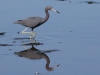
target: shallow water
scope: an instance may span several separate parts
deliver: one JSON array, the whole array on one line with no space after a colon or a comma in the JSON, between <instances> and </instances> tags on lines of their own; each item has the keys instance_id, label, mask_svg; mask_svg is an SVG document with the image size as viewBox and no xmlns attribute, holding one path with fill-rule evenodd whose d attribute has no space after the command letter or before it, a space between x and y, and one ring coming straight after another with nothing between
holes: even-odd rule
<instances>
[{"instance_id":1,"label":"shallow water","mask_svg":"<svg viewBox=\"0 0 100 75\"><path fill-rule=\"evenodd\" d=\"M69 1L41 0L12 0L6 1L8 0L4 0L0 2L1 8L0 6L1 15L0 22L1 20L0 28L0 32L7 32L3 35L0 35L0 63L0 75L28 75L33 75L37 72L41 75L74 75L72 74L79 75L99 75L100 73L100 27L100 17L99 13L100 15L99 7L100 9L100 4L92 4L84 3L84 0L75 0L70 2L72 3L69 3ZM46 23L39 27L33 30L36 32L36 36L35 40L30 40L28 34L21 34L22 30L26 29L25 28L24 26L18 25L14 25L13 22L19 19L23 19L27 17L34 16L38 16L45 17L44 8L49 5L52 6L61 13L59 14L55 13L51 11L50 12L50 17L48 21ZM52 71L48 71L51 69L45 68L47 62L46 58L50 58L48 59L50 62L49 67L51 67L59 65L59 66ZM26 54L23 53L20 55L17 54L21 52L25 52ZM32 48L32 44L30 43L33 43L33 48ZM99 2L99 0L94 1ZM18 32L20 33L18 35L17 31ZM4 45L2 47L1 43L2 44ZM32 52L30 49L33 49ZM30 29L27 30L30 31Z\"/></svg>"}]
</instances>

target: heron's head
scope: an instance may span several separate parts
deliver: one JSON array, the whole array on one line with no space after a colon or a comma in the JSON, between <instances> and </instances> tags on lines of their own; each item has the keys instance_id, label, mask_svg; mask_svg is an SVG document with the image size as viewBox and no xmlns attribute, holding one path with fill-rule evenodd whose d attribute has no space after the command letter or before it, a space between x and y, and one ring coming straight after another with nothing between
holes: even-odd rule
<instances>
[{"instance_id":1,"label":"heron's head","mask_svg":"<svg viewBox=\"0 0 100 75\"><path fill-rule=\"evenodd\" d=\"M46 9L51 10L55 12L61 14L51 6L47 6Z\"/></svg>"}]
</instances>

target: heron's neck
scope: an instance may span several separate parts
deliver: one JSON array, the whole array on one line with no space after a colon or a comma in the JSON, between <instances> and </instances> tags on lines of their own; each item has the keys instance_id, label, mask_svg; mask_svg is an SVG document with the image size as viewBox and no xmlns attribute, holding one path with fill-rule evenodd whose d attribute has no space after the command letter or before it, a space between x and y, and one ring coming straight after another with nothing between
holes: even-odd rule
<instances>
[{"instance_id":1,"label":"heron's neck","mask_svg":"<svg viewBox=\"0 0 100 75\"><path fill-rule=\"evenodd\" d=\"M49 14L48 10L45 9L46 17L45 15L44 21L46 22L49 18Z\"/></svg>"}]
</instances>

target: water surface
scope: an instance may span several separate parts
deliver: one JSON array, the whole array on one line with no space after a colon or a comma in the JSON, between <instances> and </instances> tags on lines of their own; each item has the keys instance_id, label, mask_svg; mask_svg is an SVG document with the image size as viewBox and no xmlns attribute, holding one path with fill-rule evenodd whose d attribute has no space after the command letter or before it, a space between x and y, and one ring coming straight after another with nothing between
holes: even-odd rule
<instances>
[{"instance_id":1,"label":"water surface","mask_svg":"<svg viewBox=\"0 0 100 75\"><path fill-rule=\"evenodd\" d=\"M7 0L5 0L0 1L1 8L0 6L1 15L0 22L1 20L0 28L0 32L7 32L3 35L0 35L0 44L5 44L8 46L0 46L0 71L0 75L27 75L35 75L36 71L42 75L74 75L72 74L79 75L99 75L100 73L100 38L100 16L100 12L99 10L100 4L90 4L84 3L84 0L77 0L71 1L71 3L68 1L42 0L13 0L5 1ZM37 34L35 39L38 44L33 46L35 47L33 48L39 50L41 55L41 52L45 52L46 56L49 58L50 62L49 67L54 67L52 66L60 65L52 71L49 71L46 67L45 69L46 62L45 58L37 59L30 59L21 55L19 56L14 53L19 52L26 52L27 50L32 48L32 46L31 45L23 46L23 44L27 44L32 43L30 39L27 39L30 36L27 34L21 34L22 30L26 29L25 28L24 26L18 25L14 25L13 22L19 19L23 19L32 16L38 16L45 17L44 8L49 5L52 6L60 12L60 14L57 14L51 11L50 12L50 17L48 21L46 23L39 27L35 29L34 30ZM43 45L38 45L40 42ZM28 29L29 32L32 29ZM99 0L94 1L99 2ZM19 39L14 39L16 38L21 38ZM20 33L18 35L17 31L18 32ZM53 50L57 50L58 51L53 51ZM53 52L48 52L48 51L52 51ZM22 38L26 38L26 39L22 39Z\"/></svg>"}]
</instances>

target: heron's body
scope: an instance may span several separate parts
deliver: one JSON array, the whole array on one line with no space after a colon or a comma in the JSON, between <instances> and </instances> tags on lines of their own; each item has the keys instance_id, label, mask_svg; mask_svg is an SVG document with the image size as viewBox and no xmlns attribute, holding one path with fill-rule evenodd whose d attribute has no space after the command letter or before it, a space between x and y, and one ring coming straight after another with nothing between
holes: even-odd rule
<instances>
[{"instance_id":1,"label":"heron's body","mask_svg":"<svg viewBox=\"0 0 100 75\"><path fill-rule=\"evenodd\" d=\"M33 29L43 24L44 23L49 19L49 13L48 13L48 10L52 10L58 13L60 13L54 9L53 9L53 7L50 6L48 6L45 8L45 13L46 13L46 15L45 18L41 18L41 17L30 17L22 20L18 20L18 21L14 22L14 24L20 24L29 28L32 28L32 31L33 31ZM25 30L22 31L22 33L28 33L24 31L27 30L27 28ZM35 34L34 32L30 32L31 35L33 33ZM28 32L29 33L29 32ZM35 35L34 35L35 36Z\"/></svg>"},{"instance_id":2,"label":"heron's body","mask_svg":"<svg viewBox=\"0 0 100 75\"><path fill-rule=\"evenodd\" d=\"M42 24L43 24L42 20L43 22L43 18L39 17L30 17L28 18L27 18L23 20L19 20L16 22L14 23L19 24L21 24L22 25L33 29L41 25Z\"/></svg>"}]
</instances>

